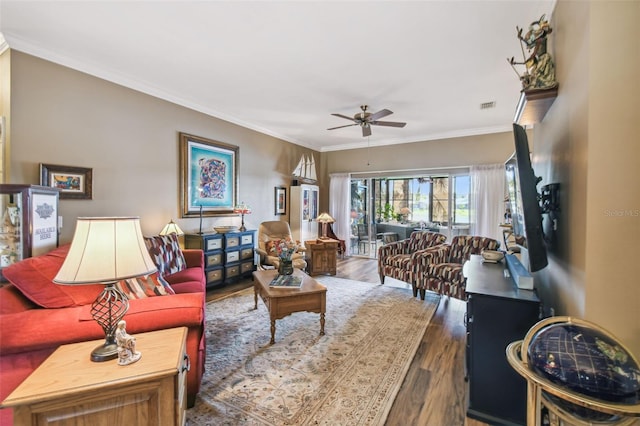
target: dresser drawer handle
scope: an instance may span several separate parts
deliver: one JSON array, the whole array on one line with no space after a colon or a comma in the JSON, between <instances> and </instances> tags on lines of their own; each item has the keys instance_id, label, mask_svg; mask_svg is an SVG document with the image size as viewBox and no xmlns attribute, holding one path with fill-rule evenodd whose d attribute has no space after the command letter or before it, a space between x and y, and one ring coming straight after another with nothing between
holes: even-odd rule
<instances>
[{"instance_id":1,"label":"dresser drawer handle","mask_svg":"<svg viewBox=\"0 0 640 426\"><path fill-rule=\"evenodd\" d=\"M190 358L188 354L184 354L182 370L182 372L189 371L190 371L190 364L191 366Z\"/></svg>"}]
</instances>

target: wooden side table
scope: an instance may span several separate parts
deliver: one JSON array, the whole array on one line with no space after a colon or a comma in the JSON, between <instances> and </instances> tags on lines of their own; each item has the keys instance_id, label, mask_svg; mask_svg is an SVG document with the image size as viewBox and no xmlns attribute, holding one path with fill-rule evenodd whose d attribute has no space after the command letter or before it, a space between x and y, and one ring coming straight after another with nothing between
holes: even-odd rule
<instances>
[{"instance_id":1,"label":"wooden side table","mask_svg":"<svg viewBox=\"0 0 640 426\"><path fill-rule=\"evenodd\" d=\"M61 426L82 424L107 425L129 424L134 425L183 425L185 421L186 397L186 374L189 368L189 361L186 352L187 327L136 334L136 349L142 353L141 360L126 366L119 366L116 360L98 363L90 361L90 354L93 348L103 342L98 340L61 346L6 398L1 406L14 408L14 425L52 425Z\"/></svg>"},{"instance_id":2,"label":"wooden side table","mask_svg":"<svg viewBox=\"0 0 640 426\"><path fill-rule=\"evenodd\" d=\"M337 254L339 241L332 239L318 239L316 240L305 241L305 246L307 249L306 254L308 261L308 271L309 275L327 274L336 275Z\"/></svg>"}]
</instances>

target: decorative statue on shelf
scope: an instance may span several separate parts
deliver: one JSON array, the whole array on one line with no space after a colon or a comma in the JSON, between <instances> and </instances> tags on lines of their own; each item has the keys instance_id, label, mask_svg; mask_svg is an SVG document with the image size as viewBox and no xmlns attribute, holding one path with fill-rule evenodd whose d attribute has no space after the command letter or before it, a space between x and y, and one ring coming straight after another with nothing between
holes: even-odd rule
<instances>
[{"instance_id":1,"label":"decorative statue on shelf","mask_svg":"<svg viewBox=\"0 0 640 426\"><path fill-rule=\"evenodd\" d=\"M126 321L123 320L119 321L115 335L118 349L118 365L128 365L137 361L141 358L141 352L136 352L136 338L126 333Z\"/></svg>"},{"instance_id":2,"label":"decorative statue on shelf","mask_svg":"<svg viewBox=\"0 0 640 426\"><path fill-rule=\"evenodd\" d=\"M523 86L523 91L548 89L556 87L558 84L555 78L555 68L553 60L547 49L547 37L553 31L544 15L542 15L540 19L531 23L529 27L529 31L523 36L522 34L523 28L516 27L519 41L520 39L524 62L517 62L513 56L508 60L514 70L518 74ZM525 65L526 69L521 76L514 65ZM525 54L523 45L526 47L530 54L528 58Z\"/></svg>"}]
</instances>

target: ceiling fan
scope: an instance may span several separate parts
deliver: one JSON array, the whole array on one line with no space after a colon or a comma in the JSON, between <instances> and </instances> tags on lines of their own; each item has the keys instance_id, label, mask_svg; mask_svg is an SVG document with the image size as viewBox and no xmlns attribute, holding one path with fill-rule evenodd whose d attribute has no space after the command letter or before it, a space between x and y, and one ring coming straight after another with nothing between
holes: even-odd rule
<instances>
[{"instance_id":1,"label":"ceiling fan","mask_svg":"<svg viewBox=\"0 0 640 426\"><path fill-rule=\"evenodd\" d=\"M326 129L329 130L359 125L362 129L363 138L371 135L371 130L370 126L375 125L381 126L396 127L402 128L407 124L402 122L379 121L379 119L392 114L393 112L387 109L383 109L374 113L367 112L368 105L361 105L362 112L356 113L352 118L343 114L333 113L331 115L349 120L355 123L341 126Z\"/></svg>"}]
</instances>

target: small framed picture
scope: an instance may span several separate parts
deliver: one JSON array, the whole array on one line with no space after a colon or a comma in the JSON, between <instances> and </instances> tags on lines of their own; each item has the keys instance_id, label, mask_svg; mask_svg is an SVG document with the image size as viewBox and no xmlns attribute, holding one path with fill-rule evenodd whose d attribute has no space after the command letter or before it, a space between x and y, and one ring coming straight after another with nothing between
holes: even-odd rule
<instances>
[{"instance_id":1,"label":"small framed picture","mask_svg":"<svg viewBox=\"0 0 640 426\"><path fill-rule=\"evenodd\" d=\"M40 185L56 188L60 190L60 199L92 199L92 169L88 168L47 164L40 163Z\"/></svg>"},{"instance_id":2,"label":"small framed picture","mask_svg":"<svg viewBox=\"0 0 640 426\"><path fill-rule=\"evenodd\" d=\"M287 200L286 187L275 187L275 215L282 215L286 214L286 204Z\"/></svg>"}]
</instances>

